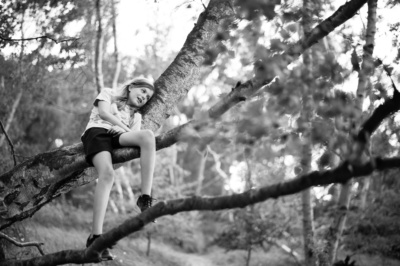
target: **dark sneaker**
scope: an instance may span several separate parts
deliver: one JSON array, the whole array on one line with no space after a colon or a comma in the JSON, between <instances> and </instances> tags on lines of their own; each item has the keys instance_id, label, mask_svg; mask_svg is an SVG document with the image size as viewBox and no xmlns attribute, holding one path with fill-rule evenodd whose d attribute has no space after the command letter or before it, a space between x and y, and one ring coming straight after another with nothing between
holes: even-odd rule
<instances>
[{"instance_id":1,"label":"dark sneaker","mask_svg":"<svg viewBox=\"0 0 400 266\"><path fill-rule=\"evenodd\" d=\"M152 204L155 199L148 195L144 194L140 196L137 201L137 205L140 209L142 213L143 212L153 206L152 205ZM156 223L156 220L151 221L154 223Z\"/></svg>"},{"instance_id":2,"label":"dark sneaker","mask_svg":"<svg viewBox=\"0 0 400 266\"><path fill-rule=\"evenodd\" d=\"M151 207L152 207L153 198L151 196L144 194L140 196L137 201L137 205L140 209L142 213L143 212Z\"/></svg>"},{"instance_id":3,"label":"dark sneaker","mask_svg":"<svg viewBox=\"0 0 400 266\"><path fill-rule=\"evenodd\" d=\"M103 261L113 260L116 257L112 255L108 249L104 249L101 255L102 262ZM95 240L96 239L102 235L90 235L87 240L86 245L87 249Z\"/></svg>"}]
</instances>

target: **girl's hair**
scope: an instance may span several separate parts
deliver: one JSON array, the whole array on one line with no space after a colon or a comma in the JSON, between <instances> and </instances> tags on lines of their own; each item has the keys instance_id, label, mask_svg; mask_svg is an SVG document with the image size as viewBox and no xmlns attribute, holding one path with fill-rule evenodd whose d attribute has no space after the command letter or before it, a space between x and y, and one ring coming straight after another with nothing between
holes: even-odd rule
<instances>
[{"instance_id":1,"label":"girl's hair","mask_svg":"<svg viewBox=\"0 0 400 266\"><path fill-rule=\"evenodd\" d=\"M141 87L145 87L155 91L155 89L153 81L149 79L145 78L134 78L122 86L117 94L114 99L117 105L118 109L122 108L126 103L128 100L129 92L129 88Z\"/></svg>"}]
</instances>

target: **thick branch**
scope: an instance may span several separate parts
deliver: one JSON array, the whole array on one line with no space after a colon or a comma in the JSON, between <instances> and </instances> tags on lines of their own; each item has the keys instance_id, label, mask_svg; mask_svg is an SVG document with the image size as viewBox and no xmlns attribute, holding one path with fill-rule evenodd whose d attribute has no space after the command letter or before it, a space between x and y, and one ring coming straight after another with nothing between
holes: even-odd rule
<instances>
[{"instance_id":1,"label":"thick branch","mask_svg":"<svg viewBox=\"0 0 400 266\"><path fill-rule=\"evenodd\" d=\"M185 96L194 83L198 78L206 56L206 51L209 46L211 41L217 30L219 24L223 19L234 16L232 5L233 0L211 0L207 8L199 17L193 29L189 34L182 48L172 63L154 84L157 90L156 95L152 98L143 113L143 119L144 127L155 131L170 115L183 96Z\"/></svg>"},{"instance_id":2,"label":"thick branch","mask_svg":"<svg viewBox=\"0 0 400 266\"><path fill-rule=\"evenodd\" d=\"M323 21L313 29L311 31L308 35L304 37L295 45L291 49L287 51L287 54L291 56L297 56L301 55L304 51L328 35L339 26L341 25L354 16L357 12L368 0L352 0L347 2L343 6L339 7L337 11L329 17Z\"/></svg>"},{"instance_id":3,"label":"thick branch","mask_svg":"<svg viewBox=\"0 0 400 266\"><path fill-rule=\"evenodd\" d=\"M400 110L400 93L396 90L395 90L392 98L387 100L382 104L375 109L371 116L362 126L360 131L357 136L357 140L365 143L372 134L379 126L384 119L391 115Z\"/></svg>"},{"instance_id":4,"label":"thick branch","mask_svg":"<svg viewBox=\"0 0 400 266\"><path fill-rule=\"evenodd\" d=\"M212 198L195 197L178 199L160 202L153 207L135 217L127 220L122 224L106 233L99 238L85 251L79 250L68 250L46 255L42 257L23 261L5 261L4 266L29 265L56 265L70 263L83 263L93 261L97 254L111 244L115 243L130 234L138 231L146 225L154 220L166 215L173 215L177 213L198 210L219 210L245 207L249 205L280 197L294 194L313 186L326 185L333 183L343 183L354 177L359 177L369 175L375 170L381 171L393 168L400 168L400 157L387 159L375 159L376 163L369 162L362 165L351 165L346 162L334 169L321 172L312 172L287 181L247 191L243 193L229 196L212 197Z\"/></svg>"}]
</instances>

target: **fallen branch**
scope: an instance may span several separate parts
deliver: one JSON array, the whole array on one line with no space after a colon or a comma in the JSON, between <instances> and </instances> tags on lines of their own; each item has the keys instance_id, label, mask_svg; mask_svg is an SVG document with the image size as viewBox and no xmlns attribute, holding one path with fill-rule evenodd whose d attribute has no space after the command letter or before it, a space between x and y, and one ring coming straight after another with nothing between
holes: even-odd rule
<instances>
[{"instance_id":1,"label":"fallen branch","mask_svg":"<svg viewBox=\"0 0 400 266\"><path fill-rule=\"evenodd\" d=\"M6 240L19 247L35 246L39 251L42 256L45 255L45 254L42 249L41 246L45 244L44 243L38 242L19 242L13 239L5 234L0 232L0 238L2 238Z\"/></svg>"}]
</instances>

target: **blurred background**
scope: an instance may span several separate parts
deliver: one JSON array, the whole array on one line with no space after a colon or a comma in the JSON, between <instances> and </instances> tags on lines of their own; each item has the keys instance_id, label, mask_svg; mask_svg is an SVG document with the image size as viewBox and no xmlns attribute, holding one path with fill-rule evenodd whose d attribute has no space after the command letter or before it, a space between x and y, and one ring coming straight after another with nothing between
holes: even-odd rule
<instances>
[{"instance_id":1,"label":"blurred background","mask_svg":"<svg viewBox=\"0 0 400 266\"><path fill-rule=\"evenodd\" d=\"M305 65L300 59L282 68L273 56L304 36L301 24L302 1L239 1L236 19L223 25L207 51L207 57L200 77L156 135L194 119L201 119L204 113L241 81L246 81L253 76L254 62L263 58L279 75L279 81L257 93L255 97L234 107L219 120L172 146L158 152L153 195L158 201L197 195L207 197L229 195L291 179L301 173L331 169L342 161L348 145L352 125L364 120L373 109L393 94L393 84L398 84L399 40L398 3L390 1L379 2L374 57L381 60L371 78L371 87L361 112L352 105L358 81L357 66L362 60L367 22L367 5L352 18L310 49L312 60L312 78L307 78ZM143 76L157 79L174 59L208 2L199 0L155 1L151 0L75 1L22 1L2 1L0 5L0 118L13 144L17 162L46 151L78 143L88 120L94 98L102 87L115 88L132 77ZM161 218L155 223L119 242L114 251L118 258L104 265L304 265L303 212L302 195L296 194L242 208L213 212L189 212ZM337 251L337 261L349 256L359 265L400 265L400 205L398 169L372 174L368 182L358 179L351 183L350 203ZM10 227L4 232L20 241L41 241L46 253L69 249L83 249L90 230L93 196L95 183L91 183L67 193L44 207L31 218ZM140 170L138 160L133 160L117 170L117 178L106 215L105 230L113 228L138 213L135 201L140 189ZM316 250L323 250L327 243L327 231L334 227L340 211L337 207L340 184L310 189L313 231ZM370 152L375 156L399 156L399 114L388 118L371 138ZM336 11L343 1L322 1L314 5L313 26ZM13 160L9 144L1 131L0 140L0 174L13 169ZM18 248L0 239L7 258L21 259L40 255L35 248ZM305 95L311 98L309 117L304 121L303 104ZM308 171L301 163L306 145L311 153ZM253 13L254 5L262 11ZM50 38L33 38L46 35Z\"/></svg>"}]
</instances>

